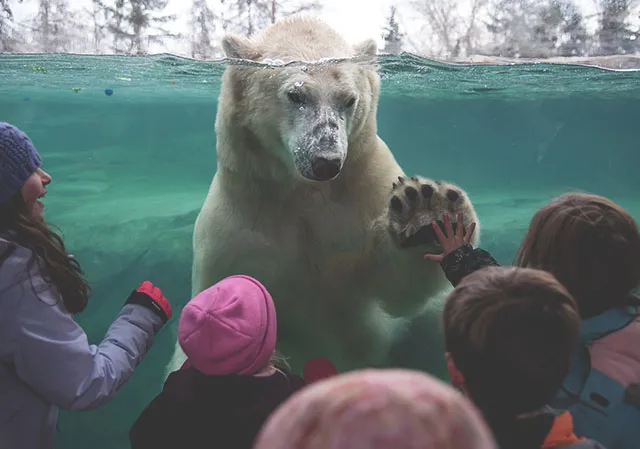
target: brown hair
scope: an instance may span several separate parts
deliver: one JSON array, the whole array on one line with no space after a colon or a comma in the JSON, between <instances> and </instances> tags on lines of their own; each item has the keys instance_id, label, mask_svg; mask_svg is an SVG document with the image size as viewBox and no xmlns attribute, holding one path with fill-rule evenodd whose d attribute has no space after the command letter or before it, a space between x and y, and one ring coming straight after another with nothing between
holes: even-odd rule
<instances>
[{"instance_id":1,"label":"brown hair","mask_svg":"<svg viewBox=\"0 0 640 449\"><path fill-rule=\"evenodd\" d=\"M631 292L640 285L640 235L637 224L631 215L621 207L604 197L581 193L570 193L557 198L538 211L533 218L528 231L517 253L515 265L540 269L551 272L566 287L576 300L583 318L592 317L612 308L639 304L638 298Z\"/></svg>"},{"instance_id":2,"label":"brown hair","mask_svg":"<svg viewBox=\"0 0 640 449\"><path fill-rule=\"evenodd\" d=\"M464 375L466 391L483 412L492 425L496 420L513 419L520 414L533 411L550 402L560 387L569 369L571 355L579 335L580 319L575 302L567 290L549 273L539 270L511 267L489 267L477 271L464 278L448 297L443 312L443 323L446 349L450 354L458 370Z\"/></svg>"},{"instance_id":3,"label":"brown hair","mask_svg":"<svg viewBox=\"0 0 640 449\"><path fill-rule=\"evenodd\" d=\"M32 254L28 267L30 273L34 263L38 263L41 269L44 280L54 285L60 294L65 307L70 313L78 313L85 309L91 294L91 287L85 279L77 261L68 255L62 238L52 230L51 226L42 221L34 219L29 213L19 191L10 201L0 204L0 232L9 234L7 238L16 244L31 250ZM4 254L0 255L0 263L5 260L15 249L15 245L8 248Z\"/></svg>"}]
</instances>

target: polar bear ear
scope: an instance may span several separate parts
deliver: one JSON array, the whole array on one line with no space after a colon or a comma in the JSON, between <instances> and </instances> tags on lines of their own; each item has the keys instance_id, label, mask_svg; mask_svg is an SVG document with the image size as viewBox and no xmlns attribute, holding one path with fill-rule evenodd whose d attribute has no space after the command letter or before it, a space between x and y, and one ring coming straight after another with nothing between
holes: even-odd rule
<instances>
[{"instance_id":1,"label":"polar bear ear","mask_svg":"<svg viewBox=\"0 0 640 449\"><path fill-rule=\"evenodd\" d=\"M256 60L260 58L260 53L254 46L251 40L243 36L235 35L225 35L222 40L222 47L226 57L235 59Z\"/></svg>"},{"instance_id":2,"label":"polar bear ear","mask_svg":"<svg viewBox=\"0 0 640 449\"><path fill-rule=\"evenodd\" d=\"M354 46L355 54L356 57L363 56L377 56L378 47L377 42L373 39L368 39L359 43Z\"/></svg>"}]
</instances>

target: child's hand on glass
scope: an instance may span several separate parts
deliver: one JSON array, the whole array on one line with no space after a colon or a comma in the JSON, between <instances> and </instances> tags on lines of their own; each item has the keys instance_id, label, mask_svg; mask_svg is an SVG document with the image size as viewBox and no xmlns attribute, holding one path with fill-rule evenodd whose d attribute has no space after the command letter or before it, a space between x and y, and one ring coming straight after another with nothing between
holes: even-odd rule
<instances>
[{"instance_id":1,"label":"child's hand on glass","mask_svg":"<svg viewBox=\"0 0 640 449\"><path fill-rule=\"evenodd\" d=\"M424 259L431 261L440 263L448 254L456 250L462 246L469 243L476 227L476 223L474 222L470 224L468 231L465 235L464 231L463 216L460 212L457 217L457 224L455 234L449 217L446 213L443 218L446 236L442 231L437 221L433 221L432 224L435 233L443 249L443 253L439 254L425 254Z\"/></svg>"}]
</instances>

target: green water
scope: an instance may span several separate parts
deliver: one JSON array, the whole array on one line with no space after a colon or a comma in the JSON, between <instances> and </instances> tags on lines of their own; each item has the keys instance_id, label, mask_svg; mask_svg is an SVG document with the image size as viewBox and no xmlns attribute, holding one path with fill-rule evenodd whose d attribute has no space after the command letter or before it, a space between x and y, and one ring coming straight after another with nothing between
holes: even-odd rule
<instances>
[{"instance_id":1,"label":"green water","mask_svg":"<svg viewBox=\"0 0 640 449\"><path fill-rule=\"evenodd\" d=\"M216 167L214 123L217 95L224 66L216 62L197 62L165 55L146 58L56 55L4 55L0 57L0 120L12 122L26 131L42 153L45 169L55 178L46 201L48 219L62 228L71 251L80 259L94 285L95 296L79 319L93 343L98 343L131 289L147 278L157 282L174 305L176 315L190 297L191 229ZM617 72L584 67L552 65L456 66L439 64L407 55L381 58L382 92L378 113L379 132L408 173L454 181L466 189L475 205L482 224L482 245L504 263L509 263L534 211L553 195L575 188L609 196L640 218L640 72ZM125 436L133 420L160 389L164 367L173 349L175 328L166 327L131 380L111 403L93 412L61 413L57 449L108 449L129 447ZM440 341L423 348L426 330L420 330L407 345L404 357L443 376ZM105 96L105 88L113 89L113 96Z\"/></svg>"}]
</instances>

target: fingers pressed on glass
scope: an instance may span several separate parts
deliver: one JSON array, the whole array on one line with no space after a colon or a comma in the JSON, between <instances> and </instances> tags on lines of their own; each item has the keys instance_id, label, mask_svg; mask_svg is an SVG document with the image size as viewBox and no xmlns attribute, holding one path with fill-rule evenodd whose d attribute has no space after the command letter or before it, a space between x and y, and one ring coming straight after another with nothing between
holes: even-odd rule
<instances>
[{"instance_id":1,"label":"fingers pressed on glass","mask_svg":"<svg viewBox=\"0 0 640 449\"><path fill-rule=\"evenodd\" d=\"M469 227L469 229L467 233L464 238L465 243L469 243L474 233L476 227L476 223L474 221Z\"/></svg>"},{"instance_id":2,"label":"fingers pressed on glass","mask_svg":"<svg viewBox=\"0 0 640 449\"><path fill-rule=\"evenodd\" d=\"M439 224L435 221L433 221L432 224L435 233L438 239L441 243L445 241L447 238L443 233L441 228Z\"/></svg>"}]
</instances>

